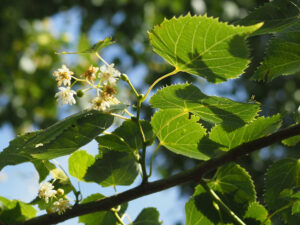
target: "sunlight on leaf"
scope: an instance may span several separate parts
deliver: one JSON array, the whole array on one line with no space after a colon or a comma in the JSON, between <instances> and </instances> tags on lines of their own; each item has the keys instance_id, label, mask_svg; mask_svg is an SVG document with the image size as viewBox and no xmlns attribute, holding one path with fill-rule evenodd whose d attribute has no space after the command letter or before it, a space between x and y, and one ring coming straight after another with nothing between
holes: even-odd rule
<instances>
[{"instance_id":1,"label":"sunlight on leaf","mask_svg":"<svg viewBox=\"0 0 300 225\"><path fill-rule=\"evenodd\" d=\"M165 19L160 25L154 27L153 31L149 33L150 42L155 52L165 59L168 63L175 67L177 71L185 72L206 78L210 82L217 83L225 81L229 79L238 77L246 69L249 62L249 53L245 38L250 34L262 26L262 23L247 27L230 25L220 22L216 19L205 16L192 16L188 14L177 18L173 18L169 20Z\"/></svg>"},{"instance_id":2,"label":"sunlight on leaf","mask_svg":"<svg viewBox=\"0 0 300 225\"><path fill-rule=\"evenodd\" d=\"M151 97L150 102L152 105L154 107L162 109L177 109L182 111L180 112L190 112L198 116L203 120L207 121L214 124L218 124L222 123L231 127L240 127L244 125L244 124L253 120L259 111L260 105L255 103L251 104L249 103L245 103L235 102L229 99L221 97L212 96L208 96L204 94L195 86L191 84L178 84L165 87L160 90L154 95Z\"/></svg>"}]
</instances>

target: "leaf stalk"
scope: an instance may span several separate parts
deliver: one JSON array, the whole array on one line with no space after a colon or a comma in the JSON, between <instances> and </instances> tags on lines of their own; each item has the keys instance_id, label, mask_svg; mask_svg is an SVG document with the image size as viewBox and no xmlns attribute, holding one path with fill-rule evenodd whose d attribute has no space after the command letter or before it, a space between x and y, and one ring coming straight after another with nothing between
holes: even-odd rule
<instances>
[{"instance_id":1,"label":"leaf stalk","mask_svg":"<svg viewBox=\"0 0 300 225\"><path fill-rule=\"evenodd\" d=\"M247 225L229 208L221 199L207 184L207 183L202 180L200 180L200 183L202 186L209 194L213 199L217 205L222 207L238 224L243 225Z\"/></svg>"}]
</instances>

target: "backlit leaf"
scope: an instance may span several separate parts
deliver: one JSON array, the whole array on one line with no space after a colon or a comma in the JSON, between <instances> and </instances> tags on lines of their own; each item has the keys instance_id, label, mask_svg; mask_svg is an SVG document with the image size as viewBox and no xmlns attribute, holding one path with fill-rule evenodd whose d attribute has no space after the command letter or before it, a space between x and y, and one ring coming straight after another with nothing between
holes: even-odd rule
<instances>
[{"instance_id":1,"label":"backlit leaf","mask_svg":"<svg viewBox=\"0 0 300 225\"><path fill-rule=\"evenodd\" d=\"M228 204L233 211L238 212L243 215L243 210L247 210L249 203L255 201L256 197L255 187L252 180L250 176L246 170L240 166L234 163L230 163L226 165L219 168L216 173L214 177L214 181L209 184L212 189L216 191L222 195L222 200Z\"/></svg>"},{"instance_id":2,"label":"backlit leaf","mask_svg":"<svg viewBox=\"0 0 300 225\"><path fill-rule=\"evenodd\" d=\"M151 124L161 144L174 153L179 154L196 159L205 160L209 159L209 152L202 152L197 148L200 144L201 140L203 140L206 134L206 130L201 124L197 123L199 121L199 117L195 116L191 116L189 119L189 113L181 110L175 109L167 109L165 110L160 110L153 115L151 122Z\"/></svg>"},{"instance_id":3,"label":"backlit leaf","mask_svg":"<svg viewBox=\"0 0 300 225\"><path fill-rule=\"evenodd\" d=\"M254 202L250 204L244 217L247 225L256 224L261 224L263 221L265 225L271 225L271 220L266 218L268 217L268 212L263 205L262 205L257 202ZM261 223L254 223L254 221L258 221Z\"/></svg>"},{"instance_id":4,"label":"backlit leaf","mask_svg":"<svg viewBox=\"0 0 300 225\"><path fill-rule=\"evenodd\" d=\"M203 120L213 123L217 124L221 123L226 125L235 127L239 127L243 125L248 122L252 121L257 114L259 110L259 104L255 104L235 102L231 100L225 98L213 96L208 96L204 94L196 87L191 84L179 84L166 87L157 92L150 100L151 105L156 108L165 109L179 109L183 112L190 112L198 116Z\"/></svg>"},{"instance_id":5,"label":"backlit leaf","mask_svg":"<svg viewBox=\"0 0 300 225\"><path fill-rule=\"evenodd\" d=\"M230 162L230 164L220 167L212 180L208 182L208 186L212 189L227 206L232 211L240 218L243 218L251 202L255 201L256 195L253 183L250 176L243 168L236 164ZM223 206L217 204L209 193L200 185L198 185L195 190L194 194L186 204L185 208L186 212L186 225L199 225L206 224L204 225L227 224L235 224L233 218L221 207Z\"/></svg>"},{"instance_id":6,"label":"backlit leaf","mask_svg":"<svg viewBox=\"0 0 300 225\"><path fill-rule=\"evenodd\" d=\"M300 200L299 200L295 202L292 207L292 215L300 213Z\"/></svg>"},{"instance_id":7,"label":"backlit leaf","mask_svg":"<svg viewBox=\"0 0 300 225\"><path fill-rule=\"evenodd\" d=\"M80 150L75 152L70 156L68 162L70 176L71 175L79 180L82 180L88 168L89 167L95 162L95 158L93 156L89 154L85 151L84 150Z\"/></svg>"},{"instance_id":8,"label":"backlit leaf","mask_svg":"<svg viewBox=\"0 0 300 225\"><path fill-rule=\"evenodd\" d=\"M149 38L154 51L162 57L177 70L204 77L209 81L215 83L226 81L228 79L237 77L245 70L249 62L248 58L249 52L245 40L247 36L259 28L263 24L259 24L247 27L230 25L220 22L216 19L205 16L192 16L189 14L185 16L168 20L165 19L160 25L154 27L153 31L149 33Z\"/></svg>"},{"instance_id":9,"label":"backlit leaf","mask_svg":"<svg viewBox=\"0 0 300 225\"><path fill-rule=\"evenodd\" d=\"M213 127L210 133L209 138L215 142L223 145L227 147L222 147L222 150L226 151L244 143L249 142L256 139L276 131L280 127L281 123L281 118L279 114L272 117L264 117L260 117L248 124L240 128L231 131L230 128L225 128L221 125L217 125Z\"/></svg>"},{"instance_id":10,"label":"backlit leaf","mask_svg":"<svg viewBox=\"0 0 300 225\"><path fill-rule=\"evenodd\" d=\"M23 221L27 220L36 216L36 210L30 205L25 203L18 200L10 200L0 196L0 222L6 224L10 224L14 222Z\"/></svg>"},{"instance_id":11,"label":"backlit leaf","mask_svg":"<svg viewBox=\"0 0 300 225\"><path fill-rule=\"evenodd\" d=\"M298 135L291 137L283 140L283 141L281 142L287 146L293 146L297 144L299 141L300 143L300 135Z\"/></svg>"}]
</instances>

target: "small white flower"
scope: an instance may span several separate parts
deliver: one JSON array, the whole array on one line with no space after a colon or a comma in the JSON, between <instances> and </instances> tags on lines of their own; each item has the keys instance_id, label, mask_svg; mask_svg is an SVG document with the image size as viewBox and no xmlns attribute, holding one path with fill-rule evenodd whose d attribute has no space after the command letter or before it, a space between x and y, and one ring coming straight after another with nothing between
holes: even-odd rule
<instances>
[{"instance_id":1,"label":"small white flower","mask_svg":"<svg viewBox=\"0 0 300 225\"><path fill-rule=\"evenodd\" d=\"M60 200L54 202L53 205L54 207L54 211L58 212L59 215L63 214L66 210L66 209L71 207L72 205L68 202L70 201L62 198L58 199Z\"/></svg>"},{"instance_id":2,"label":"small white flower","mask_svg":"<svg viewBox=\"0 0 300 225\"><path fill-rule=\"evenodd\" d=\"M51 198L55 197L55 196L57 192L55 191L57 190L53 190L54 186L50 183L49 182L45 182L45 183L40 184L38 192L39 197L44 199L47 204L49 200L49 198Z\"/></svg>"},{"instance_id":3,"label":"small white flower","mask_svg":"<svg viewBox=\"0 0 300 225\"><path fill-rule=\"evenodd\" d=\"M71 105L76 103L76 101L73 96L74 95L77 93L75 91L70 89L70 87L64 88L66 87L60 87L59 90L60 90L59 92L55 94L55 98L56 97L59 99L57 100L62 102L62 104L69 104Z\"/></svg>"},{"instance_id":4,"label":"small white flower","mask_svg":"<svg viewBox=\"0 0 300 225\"><path fill-rule=\"evenodd\" d=\"M122 74L118 70L114 68L114 64L112 64L107 66L105 65L104 65L100 67L100 71L99 78L102 79L103 84L105 85L110 84L114 85L120 76Z\"/></svg>"},{"instance_id":5,"label":"small white flower","mask_svg":"<svg viewBox=\"0 0 300 225\"><path fill-rule=\"evenodd\" d=\"M92 108L95 110L107 111L110 107L111 105L118 104L120 103L117 98L113 97L108 98L104 98L100 96L96 96L91 102L92 102Z\"/></svg>"},{"instance_id":6,"label":"small white flower","mask_svg":"<svg viewBox=\"0 0 300 225\"><path fill-rule=\"evenodd\" d=\"M61 84L65 85L66 87L67 85L70 86L71 84L71 75L75 74L74 73L68 69L65 65L62 65L62 68L61 68L56 71L54 71L53 76L57 77L56 78L56 81L58 81L57 85L60 86L61 86Z\"/></svg>"},{"instance_id":7,"label":"small white flower","mask_svg":"<svg viewBox=\"0 0 300 225\"><path fill-rule=\"evenodd\" d=\"M96 78L96 73L99 71L99 67L93 67L91 64L88 69L82 76L89 80L90 82L94 82L94 81Z\"/></svg>"}]
</instances>

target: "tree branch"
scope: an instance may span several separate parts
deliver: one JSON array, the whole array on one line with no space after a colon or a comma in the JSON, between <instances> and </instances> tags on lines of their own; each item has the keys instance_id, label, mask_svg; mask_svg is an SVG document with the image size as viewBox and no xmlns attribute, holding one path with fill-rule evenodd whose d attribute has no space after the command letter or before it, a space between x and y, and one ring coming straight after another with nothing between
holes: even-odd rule
<instances>
[{"instance_id":1,"label":"tree branch","mask_svg":"<svg viewBox=\"0 0 300 225\"><path fill-rule=\"evenodd\" d=\"M56 213L48 214L36 217L23 222L16 223L13 225L49 225L64 221L68 219L98 211L109 210L114 207L121 204L138 198L147 195L157 192L194 180L200 180L204 174L225 164L234 161L238 158L287 138L298 135L300 134L300 124L290 127L279 131L264 137L257 139L234 148L224 154L210 160L203 162L194 168L184 172L153 182L146 183L121 193L102 199L87 203L76 205L71 209L66 210L65 214L59 215Z\"/></svg>"}]
</instances>

